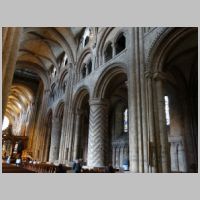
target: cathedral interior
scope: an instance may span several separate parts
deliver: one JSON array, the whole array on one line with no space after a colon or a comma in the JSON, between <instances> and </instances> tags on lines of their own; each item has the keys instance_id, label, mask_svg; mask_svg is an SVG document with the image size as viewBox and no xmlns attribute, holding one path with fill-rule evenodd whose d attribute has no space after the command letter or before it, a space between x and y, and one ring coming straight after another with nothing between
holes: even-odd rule
<instances>
[{"instance_id":1,"label":"cathedral interior","mask_svg":"<svg viewBox=\"0 0 200 200\"><path fill-rule=\"evenodd\" d=\"M106 167L111 165L117 173L198 173L198 28L194 27L2 27L2 160L3 172L15 172L19 169L23 172L54 173L60 165L64 166L68 172L73 172L72 167L74 161L81 160L82 172L104 173ZM20 160L20 166L16 165L16 160Z\"/></svg>"}]
</instances>

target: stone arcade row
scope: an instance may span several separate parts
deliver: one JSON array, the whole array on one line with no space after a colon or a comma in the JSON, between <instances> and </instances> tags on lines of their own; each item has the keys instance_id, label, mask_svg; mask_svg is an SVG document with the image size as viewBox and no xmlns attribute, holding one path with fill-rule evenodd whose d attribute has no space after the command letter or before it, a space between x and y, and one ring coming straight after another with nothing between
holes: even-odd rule
<instances>
[{"instance_id":1,"label":"stone arcade row","mask_svg":"<svg viewBox=\"0 0 200 200\"><path fill-rule=\"evenodd\" d=\"M164 66L155 66L164 64L160 62L161 56L164 60L167 53L174 48L174 44L178 43L187 31L183 28L175 29L170 33L169 37L165 37L166 42L160 42L164 47L157 50L155 45L156 58L152 58L149 64L144 57L145 51L144 47L145 41L144 32L143 28L131 28L127 30L126 39L126 50L124 54L109 61L110 63L101 66L112 67L112 64L121 64L120 56L127 56L122 62L126 68L126 72L128 85L128 118L129 124L128 128L129 140L128 146L124 147L109 147L108 137L109 133L109 102L107 98L101 98L97 95L91 94L89 101L89 128L87 142L83 143L87 145L87 165L90 167L100 167L110 162L110 158L107 152L112 150L112 161L114 166L118 167L122 166L123 158L129 156L130 172L169 172L171 171L188 172L188 167L195 161L193 154L197 153L193 148L194 139L191 133L193 128L191 121L184 119L185 127L186 131L182 130L174 135L169 134L166 126L165 105L164 101L166 81ZM66 91L63 97L63 112L62 117L52 113L48 123L42 121L47 117L49 94L48 81L44 84L43 93L38 116L34 115L31 126L31 132L29 136L29 147L32 151L35 159L52 162L57 161L64 163L69 162L75 159L79 156L79 141L82 139L80 135L83 119L84 112L81 108L75 110L73 107L73 94L79 75L75 70L77 68L76 63L71 61L72 65L69 70L69 79L66 85ZM12 77L16 68L17 53L20 45L20 39L22 32L22 28L5 28L3 31L3 52L2 57L3 61L2 68L3 73L2 77L3 95L3 116L5 112L7 99L12 82ZM168 47L169 44L173 44L172 47ZM91 81L95 86L90 87L96 87L95 83ZM173 111L177 108L172 107ZM83 87L86 82L83 81ZM33 112L36 112L36 106ZM91 90L89 93L95 92ZM161 49L163 51L157 52Z\"/></svg>"}]
</instances>

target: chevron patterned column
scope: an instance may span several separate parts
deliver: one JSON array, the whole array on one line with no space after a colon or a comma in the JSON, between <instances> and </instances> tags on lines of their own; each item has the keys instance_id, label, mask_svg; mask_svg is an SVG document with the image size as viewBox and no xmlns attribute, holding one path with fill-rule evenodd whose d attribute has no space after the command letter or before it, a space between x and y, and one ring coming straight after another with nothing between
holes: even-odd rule
<instances>
[{"instance_id":1,"label":"chevron patterned column","mask_svg":"<svg viewBox=\"0 0 200 200\"><path fill-rule=\"evenodd\" d=\"M108 105L107 101L100 99L94 99L90 101L90 112L89 129L88 154L88 158L87 165L90 167L100 167L105 165L105 157L106 159L105 153L107 145L107 136L108 130L107 132L108 116Z\"/></svg>"},{"instance_id":2,"label":"chevron patterned column","mask_svg":"<svg viewBox=\"0 0 200 200\"><path fill-rule=\"evenodd\" d=\"M49 160L50 162L54 162L54 161L58 160L59 153L60 139L60 134L62 121L58 118L53 118L52 123L51 140L50 152L49 156Z\"/></svg>"}]
</instances>

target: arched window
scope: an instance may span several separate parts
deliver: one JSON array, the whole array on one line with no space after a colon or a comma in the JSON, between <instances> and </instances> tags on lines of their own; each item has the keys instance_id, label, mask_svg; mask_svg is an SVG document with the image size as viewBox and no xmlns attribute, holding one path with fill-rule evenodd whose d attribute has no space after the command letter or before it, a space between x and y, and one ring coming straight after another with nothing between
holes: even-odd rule
<instances>
[{"instance_id":1,"label":"arched window","mask_svg":"<svg viewBox=\"0 0 200 200\"><path fill-rule=\"evenodd\" d=\"M82 78L85 78L86 76L86 66L85 63L82 69Z\"/></svg>"},{"instance_id":2,"label":"arched window","mask_svg":"<svg viewBox=\"0 0 200 200\"><path fill-rule=\"evenodd\" d=\"M124 122L124 132L127 133L128 131L128 109L125 109L124 114L124 118L123 116Z\"/></svg>"},{"instance_id":3,"label":"arched window","mask_svg":"<svg viewBox=\"0 0 200 200\"><path fill-rule=\"evenodd\" d=\"M52 78L54 78L56 75L56 68L53 66L52 65L50 70Z\"/></svg>"},{"instance_id":4,"label":"arched window","mask_svg":"<svg viewBox=\"0 0 200 200\"><path fill-rule=\"evenodd\" d=\"M55 88L56 84L54 82L53 85L51 87L50 97L54 102L55 92Z\"/></svg>"},{"instance_id":5,"label":"arched window","mask_svg":"<svg viewBox=\"0 0 200 200\"><path fill-rule=\"evenodd\" d=\"M68 58L66 54L65 53L64 60L64 65L66 66L68 63Z\"/></svg>"},{"instance_id":6,"label":"arched window","mask_svg":"<svg viewBox=\"0 0 200 200\"><path fill-rule=\"evenodd\" d=\"M68 63L68 59L66 59L65 62L65 67Z\"/></svg>"},{"instance_id":7,"label":"arched window","mask_svg":"<svg viewBox=\"0 0 200 200\"><path fill-rule=\"evenodd\" d=\"M166 121L166 125L170 125L170 119L169 106L169 100L168 96L164 96L165 106L165 113Z\"/></svg>"},{"instance_id":8,"label":"arched window","mask_svg":"<svg viewBox=\"0 0 200 200\"><path fill-rule=\"evenodd\" d=\"M62 88L63 90L64 93L67 85L67 82L65 81L63 84Z\"/></svg>"},{"instance_id":9,"label":"arched window","mask_svg":"<svg viewBox=\"0 0 200 200\"><path fill-rule=\"evenodd\" d=\"M92 71L92 63L91 58L88 64L88 73L89 75Z\"/></svg>"},{"instance_id":10,"label":"arched window","mask_svg":"<svg viewBox=\"0 0 200 200\"><path fill-rule=\"evenodd\" d=\"M113 44L109 43L104 53L105 61L106 62L110 60L111 58L112 60L113 48L112 50L112 45Z\"/></svg>"},{"instance_id":11,"label":"arched window","mask_svg":"<svg viewBox=\"0 0 200 200\"><path fill-rule=\"evenodd\" d=\"M90 29L88 28L86 28L83 36L83 47L84 47L89 43L90 35Z\"/></svg>"},{"instance_id":12,"label":"arched window","mask_svg":"<svg viewBox=\"0 0 200 200\"><path fill-rule=\"evenodd\" d=\"M126 48L126 44L124 43L126 43L126 39L124 35L122 33L117 39L115 44L116 50L116 54L120 53L122 51Z\"/></svg>"},{"instance_id":13,"label":"arched window","mask_svg":"<svg viewBox=\"0 0 200 200\"><path fill-rule=\"evenodd\" d=\"M88 35L85 39L84 44L85 47L88 43L89 41L89 37Z\"/></svg>"}]
</instances>

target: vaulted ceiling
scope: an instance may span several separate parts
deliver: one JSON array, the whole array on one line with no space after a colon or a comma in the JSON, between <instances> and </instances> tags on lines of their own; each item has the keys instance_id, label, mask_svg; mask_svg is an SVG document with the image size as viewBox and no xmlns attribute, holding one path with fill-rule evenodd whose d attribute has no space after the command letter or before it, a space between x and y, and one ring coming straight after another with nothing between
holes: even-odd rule
<instances>
[{"instance_id":1,"label":"vaulted ceiling","mask_svg":"<svg viewBox=\"0 0 200 200\"><path fill-rule=\"evenodd\" d=\"M48 70L53 64L56 68L57 66L57 59L64 51L66 54L70 54L69 57L71 57L72 62L75 57L75 50L77 49L78 41L78 37L84 28L69 28L59 27L55 28L47 27L38 27L30 28L26 27L25 29L24 27L24 32L20 47L19 53L18 62L32 63L42 67L44 70Z\"/></svg>"},{"instance_id":2,"label":"vaulted ceiling","mask_svg":"<svg viewBox=\"0 0 200 200\"><path fill-rule=\"evenodd\" d=\"M23 30L23 35L21 39L17 61L15 73L9 97L5 114L11 122L22 112L27 109L29 105L33 102L37 92L39 84L43 79L42 77L46 76L48 80L49 69L53 66L57 68L59 64L59 60L58 59L61 55L66 54L72 63L74 62L76 53L77 47L84 31L84 27L74 27L70 28L60 27L24 27Z\"/></svg>"}]
</instances>

